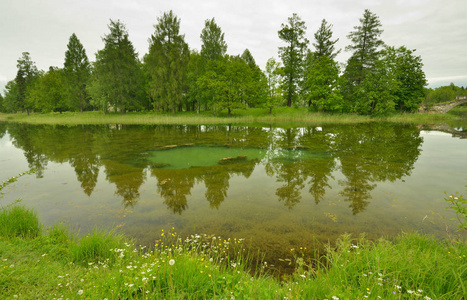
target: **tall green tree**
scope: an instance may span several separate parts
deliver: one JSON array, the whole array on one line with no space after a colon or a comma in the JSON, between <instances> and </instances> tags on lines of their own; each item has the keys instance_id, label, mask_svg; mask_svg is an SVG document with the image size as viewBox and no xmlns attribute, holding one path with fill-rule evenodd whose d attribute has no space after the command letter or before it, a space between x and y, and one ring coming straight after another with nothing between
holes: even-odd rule
<instances>
[{"instance_id":1,"label":"tall green tree","mask_svg":"<svg viewBox=\"0 0 467 300\"><path fill-rule=\"evenodd\" d=\"M340 49L336 51L334 44L339 40L332 40L332 25L328 23L323 19L320 27L314 35L315 39L313 43L315 50L314 52L308 51L305 69L305 81L303 85L305 91L304 94L309 106L313 106L316 110L338 112L342 111L343 107L343 98L340 90L341 82L339 75L340 71L338 63L334 59L340 51Z\"/></svg>"},{"instance_id":2,"label":"tall green tree","mask_svg":"<svg viewBox=\"0 0 467 300\"><path fill-rule=\"evenodd\" d=\"M5 112L4 103L4 98L2 94L0 92L0 112Z\"/></svg>"},{"instance_id":3,"label":"tall green tree","mask_svg":"<svg viewBox=\"0 0 467 300\"><path fill-rule=\"evenodd\" d=\"M390 61L389 57L383 57L377 60L371 71L365 77L361 83L356 88L354 95L354 102L351 110L360 114L380 116L387 115L394 112L397 98L393 92L399 89L400 85Z\"/></svg>"},{"instance_id":4,"label":"tall green tree","mask_svg":"<svg viewBox=\"0 0 467 300\"><path fill-rule=\"evenodd\" d=\"M279 105L283 99L281 83L281 79L282 75L281 73L282 69L281 70L280 62L276 61L273 57L267 60L265 69L265 73L267 85L267 96L265 101L263 105L269 109L271 115L273 108Z\"/></svg>"},{"instance_id":5,"label":"tall green tree","mask_svg":"<svg viewBox=\"0 0 467 300\"><path fill-rule=\"evenodd\" d=\"M315 57L319 58L322 56L326 56L330 59L334 60L336 56L340 53L340 49L336 51L335 46L339 39L332 40L332 24L330 24L324 19L323 19L320 27L314 35L315 40L312 44L315 48Z\"/></svg>"},{"instance_id":6,"label":"tall green tree","mask_svg":"<svg viewBox=\"0 0 467 300\"><path fill-rule=\"evenodd\" d=\"M69 102L67 101L68 93L66 88L65 79L63 74L63 70L56 67L50 67L48 72L40 74L34 85L30 87L27 94L26 101L31 104L29 106L35 110L45 112L58 111L61 113L65 110L69 110Z\"/></svg>"},{"instance_id":7,"label":"tall green tree","mask_svg":"<svg viewBox=\"0 0 467 300\"><path fill-rule=\"evenodd\" d=\"M10 113L17 112L18 110L18 106L17 102L18 96L18 86L15 80L10 80L12 81L7 82L4 91L5 92L3 102L3 108L5 112Z\"/></svg>"},{"instance_id":8,"label":"tall green tree","mask_svg":"<svg viewBox=\"0 0 467 300\"><path fill-rule=\"evenodd\" d=\"M296 99L297 95L300 91L300 81L303 77L303 63L309 41L305 37L306 26L304 21L295 13L290 17L288 19L288 24L281 24L281 30L278 31L279 38L287 45L279 48L279 56L282 60L284 68L283 75L284 73L283 88L287 102L287 106L291 106Z\"/></svg>"},{"instance_id":9,"label":"tall green tree","mask_svg":"<svg viewBox=\"0 0 467 300\"><path fill-rule=\"evenodd\" d=\"M91 86L89 90L96 106L104 108L109 105L125 114L128 109L136 109L140 108L145 97L143 83L144 85L142 67L137 54L129 38L128 32L124 24L118 20L116 21L110 20L109 29L111 32L103 37L104 45L104 49L98 51L96 55Z\"/></svg>"},{"instance_id":10,"label":"tall green tree","mask_svg":"<svg viewBox=\"0 0 467 300\"><path fill-rule=\"evenodd\" d=\"M199 76L196 84L198 87L198 113L200 107L203 105L206 111L210 107L215 113L216 107L215 103L216 101L215 89L213 89L213 85L209 83L210 78L218 78L224 76L221 74L217 74L217 72L222 72L225 62L228 58L226 57L227 45L224 39L224 34L213 18L205 21L205 26L200 35L201 42L202 42L200 54L201 61L200 62Z\"/></svg>"},{"instance_id":11,"label":"tall green tree","mask_svg":"<svg viewBox=\"0 0 467 300\"><path fill-rule=\"evenodd\" d=\"M381 23L378 16L367 9L364 12L363 17L359 19L360 24L354 27L354 31L350 32L348 36L352 44L346 47L346 51L351 51L352 54L348 61L344 76L345 76L351 86L355 87L363 81L368 72L374 68L379 57L381 48L384 46L384 42L380 38L383 31L381 28Z\"/></svg>"},{"instance_id":12,"label":"tall green tree","mask_svg":"<svg viewBox=\"0 0 467 300\"><path fill-rule=\"evenodd\" d=\"M265 75L258 65L257 65L255 60L249 49L245 49L240 57L248 66L250 70L250 74L245 74L251 77L246 83L246 94L249 96L244 99L245 103L249 107L254 107L261 106L265 100L268 89L267 82Z\"/></svg>"},{"instance_id":13,"label":"tall green tree","mask_svg":"<svg viewBox=\"0 0 467 300\"><path fill-rule=\"evenodd\" d=\"M424 89L427 84L426 78L423 69L423 65L421 57L414 54L414 50L410 50L403 46L398 48L392 47L388 47L382 52L388 62L392 64L396 80L399 82L398 89L394 91L396 110L413 112L418 110L418 106L422 102L425 95Z\"/></svg>"},{"instance_id":14,"label":"tall green tree","mask_svg":"<svg viewBox=\"0 0 467 300\"><path fill-rule=\"evenodd\" d=\"M65 58L63 72L66 84L68 95L69 107L73 109L78 109L82 112L85 107L89 104L89 99L86 89L86 87L90 78L90 64L84 48L74 32L70 37L65 54Z\"/></svg>"},{"instance_id":15,"label":"tall green tree","mask_svg":"<svg viewBox=\"0 0 467 300\"><path fill-rule=\"evenodd\" d=\"M341 81L339 75L340 70L337 62L325 55L323 56L314 56L308 69L306 75L306 81L304 84L306 91L305 97L312 106L317 110L325 112L340 112L344 109L343 97L340 89L341 85Z\"/></svg>"},{"instance_id":16,"label":"tall green tree","mask_svg":"<svg viewBox=\"0 0 467 300\"><path fill-rule=\"evenodd\" d=\"M26 102L26 96L28 88L33 85L34 82L37 78L39 73L35 64L31 59L29 52L23 52L21 58L17 60L17 74L15 79L17 87L17 93L16 108L22 111L26 110L29 113L30 106L29 108Z\"/></svg>"},{"instance_id":17,"label":"tall green tree","mask_svg":"<svg viewBox=\"0 0 467 300\"><path fill-rule=\"evenodd\" d=\"M202 57L209 60L213 60L222 59L226 53L227 49L227 44L224 39L224 34L220 28L215 21L215 18L205 20L205 26L202 31L200 37L202 42L201 49L200 53Z\"/></svg>"},{"instance_id":18,"label":"tall green tree","mask_svg":"<svg viewBox=\"0 0 467 300\"><path fill-rule=\"evenodd\" d=\"M186 84L187 68L190 55L188 45L184 39L184 35L180 35L180 19L177 18L172 11L164 13L158 20L158 24L154 25L155 29L155 33L151 36L149 52L145 58L145 62L149 71L150 77L149 88L150 94L153 100L154 109L160 109L175 112L182 109L182 104L183 96L186 91Z\"/></svg>"}]
</instances>

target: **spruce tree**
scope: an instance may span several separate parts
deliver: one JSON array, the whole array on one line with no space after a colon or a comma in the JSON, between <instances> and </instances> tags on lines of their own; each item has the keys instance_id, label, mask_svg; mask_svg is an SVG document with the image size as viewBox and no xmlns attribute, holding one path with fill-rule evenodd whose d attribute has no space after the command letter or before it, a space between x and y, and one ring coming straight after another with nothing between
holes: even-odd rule
<instances>
[{"instance_id":1,"label":"spruce tree","mask_svg":"<svg viewBox=\"0 0 467 300\"><path fill-rule=\"evenodd\" d=\"M150 75L149 89L153 102L154 108L175 112L181 110L183 97L187 83L186 84L187 69L190 56L188 45L184 39L184 35L179 34L180 28L180 19L175 16L171 10L163 14L158 20L158 24L154 25L155 29L155 33L151 36L149 52L145 59L146 66Z\"/></svg>"},{"instance_id":2,"label":"spruce tree","mask_svg":"<svg viewBox=\"0 0 467 300\"><path fill-rule=\"evenodd\" d=\"M90 77L90 64L84 48L74 32L70 37L65 54L64 69L64 77L65 75L69 104L70 108L75 109L79 109L82 113L84 108L88 103L88 97L86 89L87 84Z\"/></svg>"}]
</instances>

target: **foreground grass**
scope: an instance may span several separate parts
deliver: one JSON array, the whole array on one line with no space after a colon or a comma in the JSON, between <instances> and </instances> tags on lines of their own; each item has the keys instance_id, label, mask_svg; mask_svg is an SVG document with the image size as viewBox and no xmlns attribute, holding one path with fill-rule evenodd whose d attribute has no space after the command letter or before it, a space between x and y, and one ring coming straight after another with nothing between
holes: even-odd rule
<instances>
[{"instance_id":1,"label":"foreground grass","mask_svg":"<svg viewBox=\"0 0 467 300\"><path fill-rule=\"evenodd\" d=\"M222 111L215 115L211 112L202 112L199 115L194 112L185 112L174 114L152 113L128 113L124 115L120 113L85 112L83 113L65 112L61 114L57 113L48 113L44 114L36 113L28 115L26 114L0 114L0 121L15 122L37 124L66 125L117 124L126 124L143 125L158 124L162 125L169 124L179 124L192 125L203 124L207 125L212 124L268 124L293 126L299 124L319 124L336 123L347 124L378 121L385 121L403 123L438 123L462 119L462 115L448 114L396 114L386 117L374 118L370 116L363 116L351 114L339 114L317 113L310 112L305 108L295 108L281 107L274 110L271 116L268 109L261 109L234 110L229 118L226 111Z\"/></svg>"},{"instance_id":2,"label":"foreground grass","mask_svg":"<svg viewBox=\"0 0 467 300\"><path fill-rule=\"evenodd\" d=\"M99 231L95 231L78 239L64 224L57 224L42 234L0 236L0 299L215 299L444 299L463 299L467 293L467 247L465 243L439 241L429 237L416 234L405 234L393 239L383 239L373 242L362 237L354 239L347 235L342 236L333 246L328 247L323 263L313 262L313 266L307 263L308 258L296 253L292 259L297 271L286 280L280 281L264 272L266 264L257 267L257 274L252 276L247 268L249 264L247 248L241 240L226 240L216 236L198 235L182 239L173 231L163 231L156 236L154 249L149 250L142 247L136 247L129 239L117 234ZM20 211L36 225L37 216L25 207L17 206L14 218L7 224L14 227ZM0 209L3 220L10 218L13 207Z\"/></svg>"}]
</instances>

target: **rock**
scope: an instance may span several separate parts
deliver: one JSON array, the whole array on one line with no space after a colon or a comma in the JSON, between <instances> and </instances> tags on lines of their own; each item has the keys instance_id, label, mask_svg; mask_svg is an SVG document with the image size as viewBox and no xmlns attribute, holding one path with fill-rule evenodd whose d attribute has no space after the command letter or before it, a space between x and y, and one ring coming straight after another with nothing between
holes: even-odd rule
<instances>
[{"instance_id":1,"label":"rock","mask_svg":"<svg viewBox=\"0 0 467 300\"><path fill-rule=\"evenodd\" d=\"M219 160L219 164L225 164L232 163L240 161L244 161L247 160L247 156L245 155L240 155L242 156L230 157L223 158Z\"/></svg>"}]
</instances>

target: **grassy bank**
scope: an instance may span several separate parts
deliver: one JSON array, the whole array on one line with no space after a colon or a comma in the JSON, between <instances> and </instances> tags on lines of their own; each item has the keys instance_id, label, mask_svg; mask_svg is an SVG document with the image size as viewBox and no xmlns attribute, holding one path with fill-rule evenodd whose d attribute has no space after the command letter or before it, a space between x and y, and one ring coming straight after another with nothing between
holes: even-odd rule
<instances>
[{"instance_id":1,"label":"grassy bank","mask_svg":"<svg viewBox=\"0 0 467 300\"><path fill-rule=\"evenodd\" d=\"M262 271L267 264L258 265L254 276L248 270L249 260L247 246L243 240L225 240L218 236L200 235L183 238L171 230L155 234L154 249L146 249L134 245L132 241L122 235L98 231L79 237L61 223L43 230L33 210L20 206L11 206L0 209L0 221L9 229L0 231L0 299L7 299L240 299L462 299L467 293L467 245L462 242L445 242L417 234L403 235L392 239L383 239L373 242L361 237L355 240L346 235L341 237L335 245L327 246L327 253L321 262L308 265L298 249L292 250L291 262L297 270L293 275L282 282Z\"/></svg>"},{"instance_id":2,"label":"grassy bank","mask_svg":"<svg viewBox=\"0 0 467 300\"><path fill-rule=\"evenodd\" d=\"M234 110L230 118L225 111L218 112L215 116L212 112L202 112L199 115L194 112L183 112L175 114L149 113L128 113L124 115L120 113L112 113L104 114L101 112L93 112L75 113L71 112L42 114L36 113L28 115L26 114L0 114L0 121L16 122L38 124L72 125L101 124L132 124L139 125L162 124L184 124L188 125L205 124L258 124L289 125L293 126L298 124L305 125L336 123L347 124L378 121L387 121L391 122L424 124L429 123L437 123L460 120L463 115L447 114L397 114L382 118L373 118L369 116L364 116L349 114L338 114L316 113L309 112L304 108L295 108L281 107L274 110L271 116L268 109L261 109Z\"/></svg>"}]
</instances>

